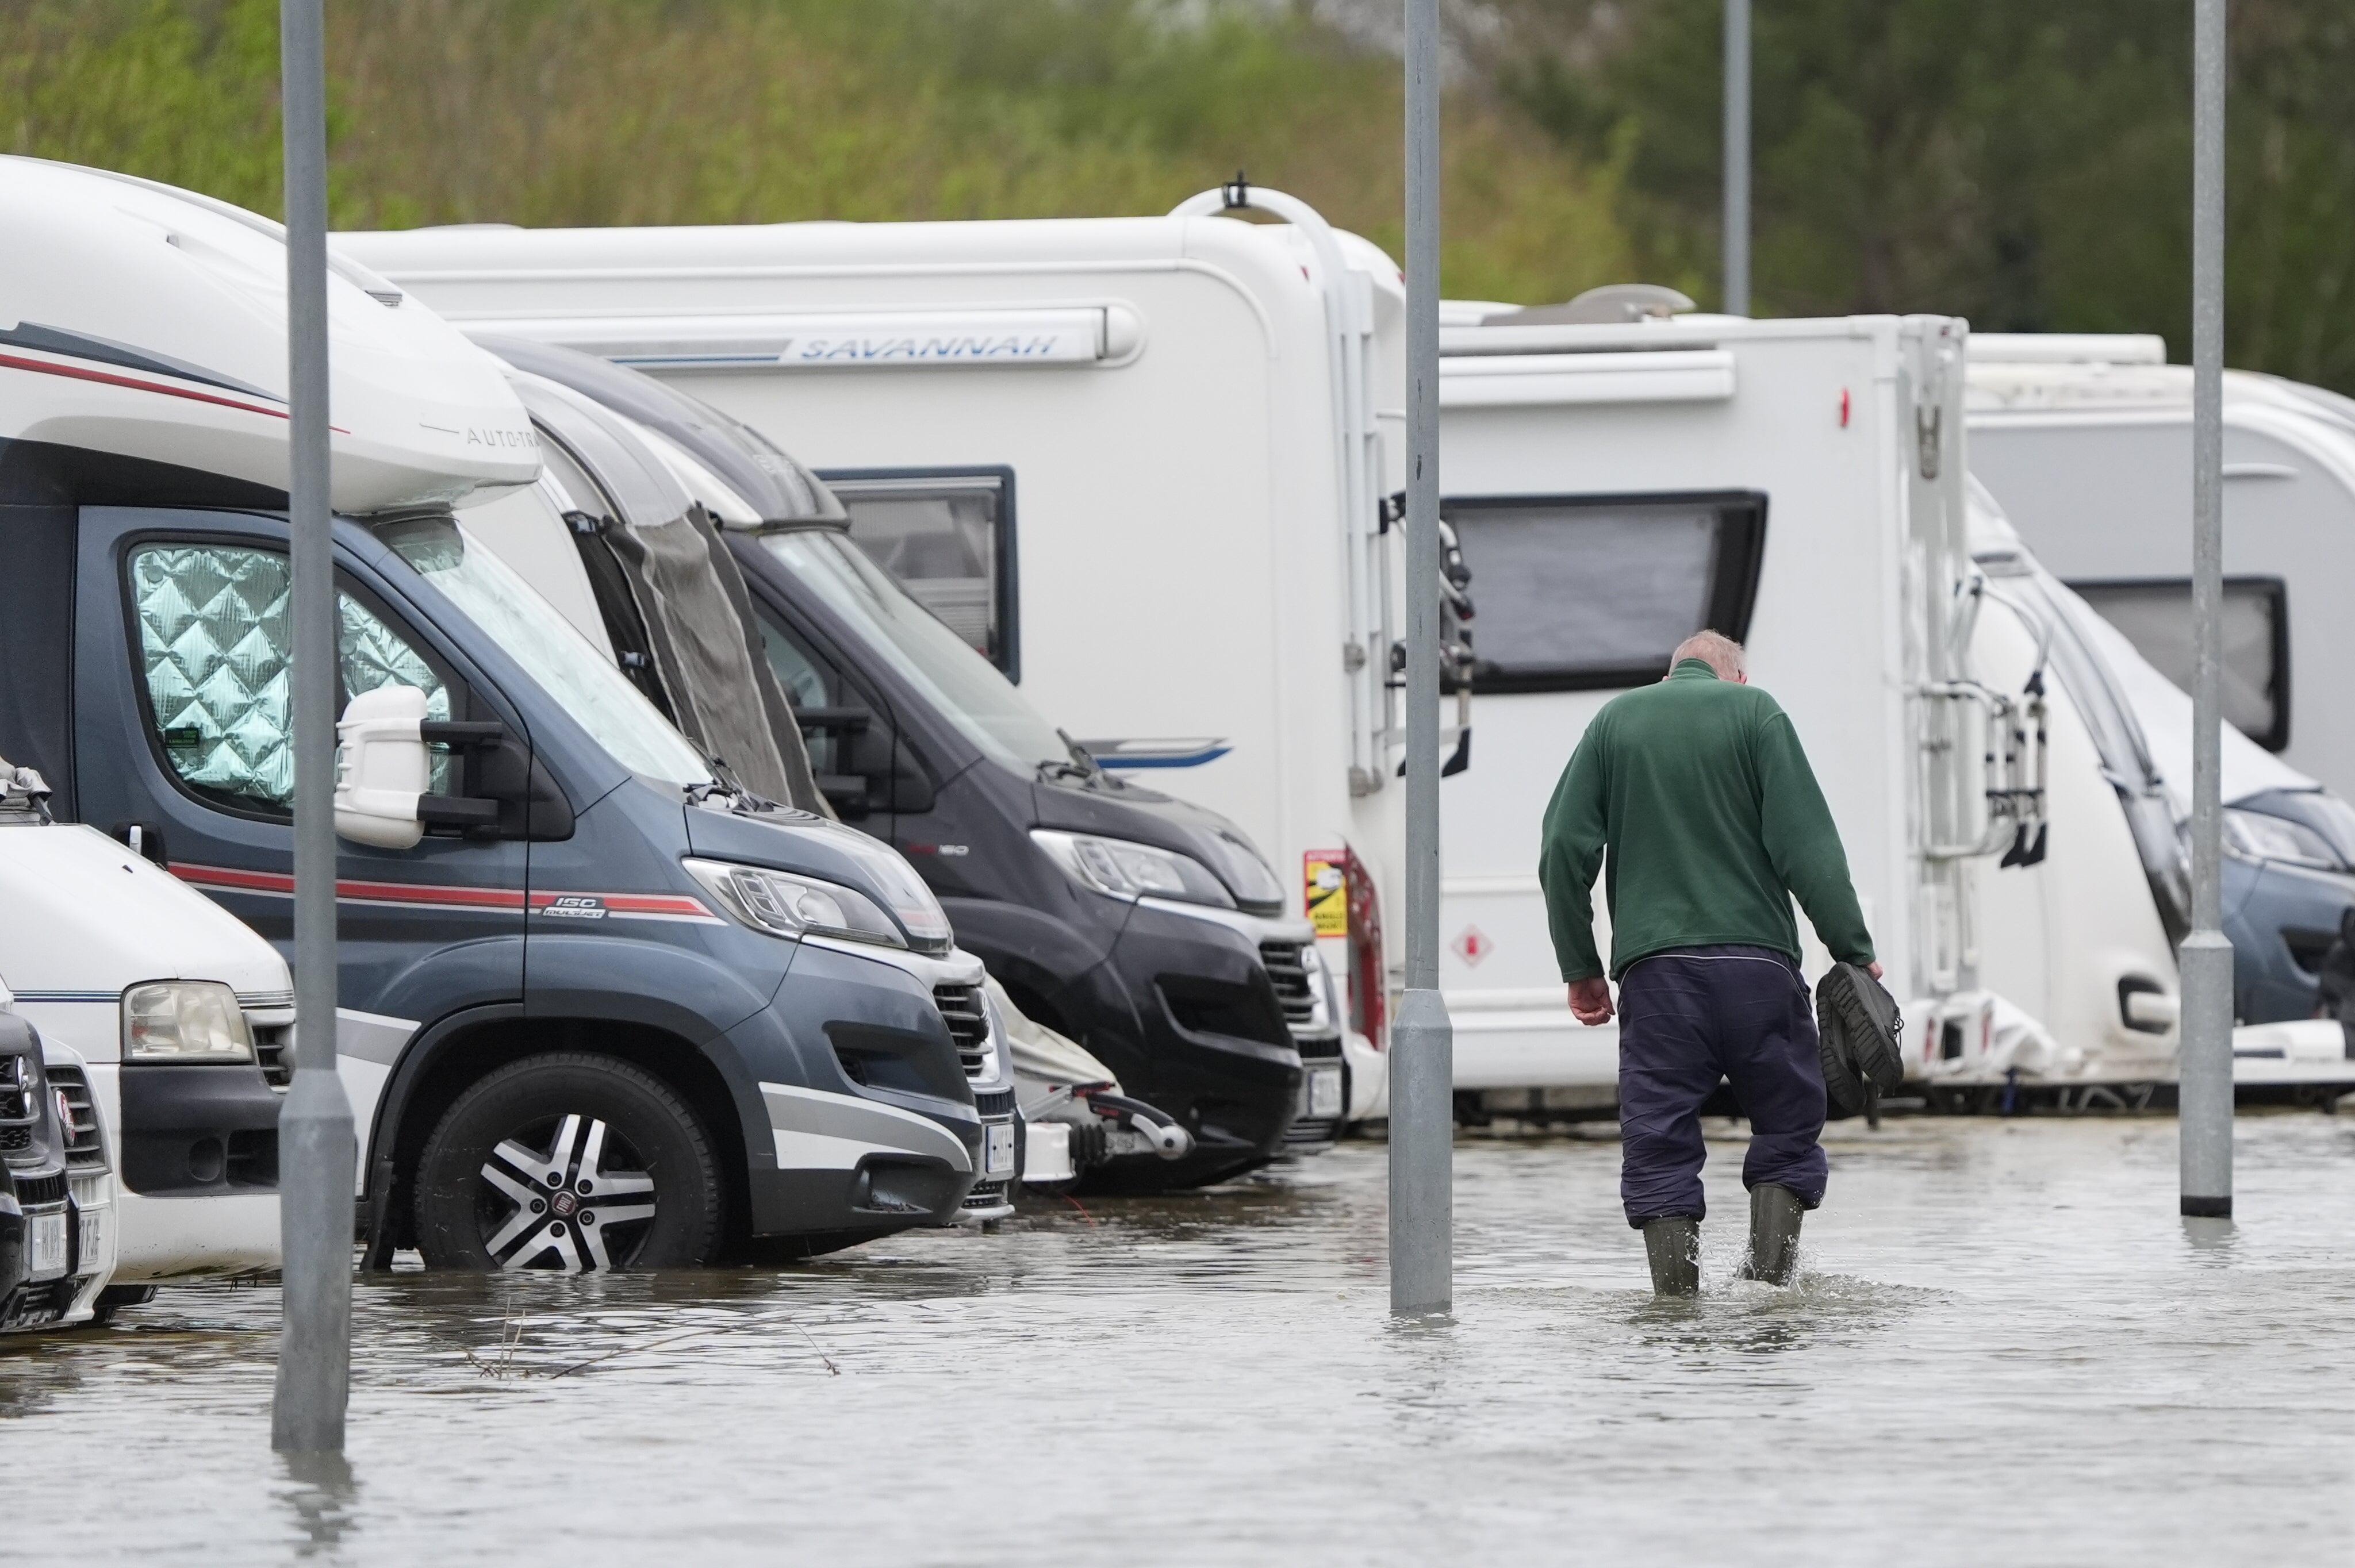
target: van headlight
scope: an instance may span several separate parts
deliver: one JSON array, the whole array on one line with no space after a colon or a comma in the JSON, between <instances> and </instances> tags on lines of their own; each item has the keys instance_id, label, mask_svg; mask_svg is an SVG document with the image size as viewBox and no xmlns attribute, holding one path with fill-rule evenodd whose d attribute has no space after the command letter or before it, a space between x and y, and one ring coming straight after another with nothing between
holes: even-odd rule
<instances>
[{"instance_id":1,"label":"van headlight","mask_svg":"<svg viewBox=\"0 0 2355 1568\"><path fill-rule=\"evenodd\" d=\"M122 1005L123 1058L127 1061L157 1061L187 1064L249 1062L255 1059L250 1032L233 989L220 982L174 980L137 984L124 991Z\"/></svg>"},{"instance_id":2,"label":"van headlight","mask_svg":"<svg viewBox=\"0 0 2355 1568\"><path fill-rule=\"evenodd\" d=\"M1096 891L1125 899L1152 896L1232 908L1236 903L1225 885L1204 865L1186 854L1130 841L1035 828L1030 834L1036 842L1074 879Z\"/></svg>"},{"instance_id":3,"label":"van headlight","mask_svg":"<svg viewBox=\"0 0 2355 1568\"><path fill-rule=\"evenodd\" d=\"M2333 871L2340 869L2339 858L2325 839L2304 824L2262 812L2228 807L2222 810L2223 847L2227 853L2247 861L2269 861Z\"/></svg>"},{"instance_id":4,"label":"van headlight","mask_svg":"<svg viewBox=\"0 0 2355 1568\"><path fill-rule=\"evenodd\" d=\"M902 948L909 945L900 927L875 902L858 891L844 885L773 869L690 857L682 862L688 873L715 895L737 920L753 928L790 939L815 933Z\"/></svg>"}]
</instances>

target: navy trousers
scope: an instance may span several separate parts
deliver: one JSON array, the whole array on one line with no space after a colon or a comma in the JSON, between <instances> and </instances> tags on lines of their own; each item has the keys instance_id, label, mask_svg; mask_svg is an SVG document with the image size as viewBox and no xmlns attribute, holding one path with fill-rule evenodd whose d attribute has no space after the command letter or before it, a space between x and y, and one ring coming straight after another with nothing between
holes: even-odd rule
<instances>
[{"instance_id":1,"label":"navy trousers","mask_svg":"<svg viewBox=\"0 0 2355 1568\"><path fill-rule=\"evenodd\" d=\"M1808 991L1790 959L1772 949L1746 945L1677 948L1640 959L1619 980L1620 1057L1619 1098L1623 1147L1622 1199L1632 1228L1657 1218L1706 1214L1701 1173L1707 1154L1698 1112L1723 1077L1753 1129L1743 1171L1745 1188L1775 1183L1795 1192L1809 1210L1819 1204L1827 1186L1828 1160L1818 1140L1828 1114L1817 1034Z\"/></svg>"}]
</instances>

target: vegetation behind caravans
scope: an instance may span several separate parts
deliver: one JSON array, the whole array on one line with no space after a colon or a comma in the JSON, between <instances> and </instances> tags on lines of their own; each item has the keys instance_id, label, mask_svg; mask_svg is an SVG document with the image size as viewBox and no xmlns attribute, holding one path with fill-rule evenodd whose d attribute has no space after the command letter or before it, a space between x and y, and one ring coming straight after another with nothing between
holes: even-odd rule
<instances>
[{"instance_id":1,"label":"vegetation behind caravans","mask_svg":"<svg viewBox=\"0 0 2355 1568\"><path fill-rule=\"evenodd\" d=\"M1290 190L1398 253L1401 199L1398 0L329 0L334 218L350 228L464 221L569 225L1156 213L1235 171ZM1774 0L1755 5L1755 309L1764 313L1948 310L1992 330L2162 331L2187 355L2190 0ZM1455 295L1538 302L1639 276L1717 300L1721 0L1446 0L1455 60L1448 120L1445 289ZM119 167L278 210L274 0L0 0L0 149ZM2232 7L2230 360L2355 393L2355 18L2348 0L2235 0Z\"/></svg>"},{"instance_id":2,"label":"vegetation behind caravans","mask_svg":"<svg viewBox=\"0 0 2355 1568\"><path fill-rule=\"evenodd\" d=\"M1986 330L2164 332L2175 359L2189 359L2191 0L1763 0L1753 7L1754 310L1780 315L1858 311L1951 311ZM2230 10L2228 363L2355 392L2355 29L2348 0L2233 0ZM1714 302L1720 266L1721 0L1478 0L1486 26L1465 30L1498 92L1551 129L1565 147L1624 170L1621 207L1643 272Z\"/></svg>"},{"instance_id":3,"label":"vegetation behind caravans","mask_svg":"<svg viewBox=\"0 0 2355 1568\"><path fill-rule=\"evenodd\" d=\"M499 221L536 226L1155 214L1235 173L1293 192L1397 254L1403 248L1399 65L1303 10L1253 4L1094 0L329 0L332 210L338 228ZM272 215L280 210L275 0L0 0L0 149L113 167L200 189ZM1608 163L1569 151L1508 102L1459 91L1449 108L1446 287L1471 297L1554 300L1629 272Z\"/></svg>"}]
</instances>

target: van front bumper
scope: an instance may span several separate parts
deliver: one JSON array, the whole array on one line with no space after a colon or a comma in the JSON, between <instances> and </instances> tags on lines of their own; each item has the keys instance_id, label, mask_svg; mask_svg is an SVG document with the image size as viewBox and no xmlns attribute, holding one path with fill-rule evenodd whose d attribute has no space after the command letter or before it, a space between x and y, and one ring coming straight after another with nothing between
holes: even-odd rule
<instances>
[{"instance_id":1,"label":"van front bumper","mask_svg":"<svg viewBox=\"0 0 2355 1568\"><path fill-rule=\"evenodd\" d=\"M115 1189L118 1248L113 1283L127 1284L278 1268L282 1260L279 1203L275 1188L275 1119L281 1097L252 1068L90 1062L87 1065L91 1089L123 1154ZM227 1134L233 1129L255 1131L257 1123L269 1127L268 1185L234 1185L229 1181ZM222 1171L213 1182L198 1182L186 1173L192 1134L222 1137ZM190 1074L208 1075L197 1086L205 1127L195 1128L186 1108L172 1104L171 1076ZM135 1191L128 1176L134 1150L153 1189ZM252 1174L252 1164L243 1163L240 1177ZM130 1103L125 1105L124 1079L130 1080ZM177 1168L165 1163L167 1154L177 1157Z\"/></svg>"}]
</instances>

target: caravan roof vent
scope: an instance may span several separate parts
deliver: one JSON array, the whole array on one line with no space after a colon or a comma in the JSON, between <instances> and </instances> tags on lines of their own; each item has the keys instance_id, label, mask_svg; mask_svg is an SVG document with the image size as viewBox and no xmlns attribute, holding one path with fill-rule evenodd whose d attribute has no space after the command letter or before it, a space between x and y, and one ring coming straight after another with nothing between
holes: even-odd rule
<instances>
[{"instance_id":1,"label":"caravan roof vent","mask_svg":"<svg viewBox=\"0 0 2355 1568\"><path fill-rule=\"evenodd\" d=\"M1565 303L1520 308L1486 316L1481 324L1517 326L1625 323L1650 319L1661 320L1697 309L1696 302L1675 289L1655 284L1627 283L1601 286L1582 292Z\"/></svg>"}]
</instances>

